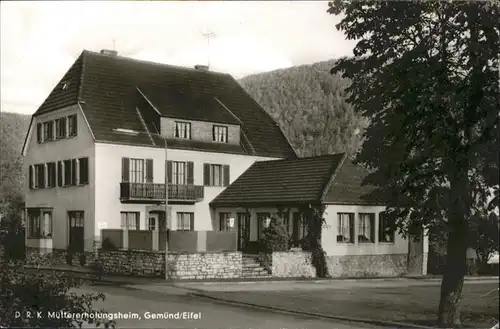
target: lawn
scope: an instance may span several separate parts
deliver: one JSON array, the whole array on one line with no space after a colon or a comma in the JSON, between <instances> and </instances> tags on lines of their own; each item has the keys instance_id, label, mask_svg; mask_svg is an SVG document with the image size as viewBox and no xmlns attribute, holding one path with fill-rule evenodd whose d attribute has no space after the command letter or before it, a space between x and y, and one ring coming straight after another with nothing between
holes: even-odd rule
<instances>
[{"instance_id":1,"label":"lawn","mask_svg":"<svg viewBox=\"0 0 500 329\"><path fill-rule=\"evenodd\" d=\"M207 295L222 298L229 300L299 311L303 311L338 316L372 319L430 326L436 326L436 315L439 301L440 285L420 286L372 288L357 287L349 289L340 289L281 291L203 292ZM464 327L471 328L491 328L498 316L498 291L486 297L480 297L493 289L498 288L498 284L492 283L465 284L461 308Z\"/></svg>"}]
</instances>

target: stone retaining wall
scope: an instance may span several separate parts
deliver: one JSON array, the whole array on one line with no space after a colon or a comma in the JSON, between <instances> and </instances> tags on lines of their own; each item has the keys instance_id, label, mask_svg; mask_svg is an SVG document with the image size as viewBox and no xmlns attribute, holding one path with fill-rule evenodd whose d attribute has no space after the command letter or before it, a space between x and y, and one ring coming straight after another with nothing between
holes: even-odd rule
<instances>
[{"instance_id":1,"label":"stone retaining wall","mask_svg":"<svg viewBox=\"0 0 500 329\"><path fill-rule=\"evenodd\" d=\"M356 256L352 255L340 256L326 256L326 261L328 269L328 273L330 277L383 277L400 276L407 273L407 254L397 254L393 255L362 255ZM310 252L302 251L294 251L290 252L273 252L272 257L272 277L316 277L316 270L311 261L312 256Z\"/></svg>"},{"instance_id":2,"label":"stone retaining wall","mask_svg":"<svg viewBox=\"0 0 500 329\"><path fill-rule=\"evenodd\" d=\"M169 253L168 256L167 272L170 279L218 279L239 278L242 274L242 256L241 252L220 252L216 253Z\"/></svg>"},{"instance_id":3,"label":"stone retaining wall","mask_svg":"<svg viewBox=\"0 0 500 329\"><path fill-rule=\"evenodd\" d=\"M105 273L136 276L157 277L165 277L165 252L157 251L137 251L119 250L115 251L101 250L99 252L99 259L103 267Z\"/></svg>"},{"instance_id":4,"label":"stone retaining wall","mask_svg":"<svg viewBox=\"0 0 500 329\"><path fill-rule=\"evenodd\" d=\"M168 270L169 278L181 280L186 279L215 279L238 278L242 276L242 257L241 252L219 252L215 253L168 253ZM84 253L86 261L84 267L90 267L97 260L102 264L104 273L111 274L150 277L158 277L165 278L166 270L165 251L112 250L100 250L94 253ZM67 251L54 249L50 252L45 253L38 249L27 249L26 258L26 263L30 265L39 265L45 267L67 265ZM80 268L80 254L72 254L72 266Z\"/></svg>"},{"instance_id":5,"label":"stone retaining wall","mask_svg":"<svg viewBox=\"0 0 500 329\"><path fill-rule=\"evenodd\" d=\"M310 252L298 251L292 251L288 252L272 252L272 259L271 272L273 277L316 277L316 270L312 264L311 259L312 256Z\"/></svg>"}]
</instances>

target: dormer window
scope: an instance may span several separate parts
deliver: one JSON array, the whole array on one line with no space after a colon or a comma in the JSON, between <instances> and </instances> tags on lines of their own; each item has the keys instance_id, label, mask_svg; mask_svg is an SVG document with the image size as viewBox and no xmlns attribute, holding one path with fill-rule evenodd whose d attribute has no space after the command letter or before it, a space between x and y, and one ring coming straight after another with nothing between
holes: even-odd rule
<instances>
[{"instance_id":1,"label":"dormer window","mask_svg":"<svg viewBox=\"0 0 500 329\"><path fill-rule=\"evenodd\" d=\"M228 127L226 126L222 126L214 125L213 128L213 140L214 142L218 142L227 143L228 141Z\"/></svg>"},{"instance_id":2,"label":"dormer window","mask_svg":"<svg viewBox=\"0 0 500 329\"><path fill-rule=\"evenodd\" d=\"M175 137L178 138L187 139L191 139L191 124L187 122L182 122L176 121L175 124Z\"/></svg>"}]
</instances>

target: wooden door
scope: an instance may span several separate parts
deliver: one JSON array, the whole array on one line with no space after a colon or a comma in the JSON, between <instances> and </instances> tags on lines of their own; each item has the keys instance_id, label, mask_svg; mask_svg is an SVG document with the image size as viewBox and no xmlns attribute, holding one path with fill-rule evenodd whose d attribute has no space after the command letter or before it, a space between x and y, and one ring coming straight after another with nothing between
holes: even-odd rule
<instances>
[{"instance_id":1,"label":"wooden door","mask_svg":"<svg viewBox=\"0 0 500 329\"><path fill-rule=\"evenodd\" d=\"M83 212L69 212L69 249L74 252L84 252L84 221Z\"/></svg>"},{"instance_id":2,"label":"wooden door","mask_svg":"<svg viewBox=\"0 0 500 329\"><path fill-rule=\"evenodd\" d=\"M237 218L238 220L238 250L244 250L248 247L248 243L250 239L250 218L248 214L244 213L239 213Z\"/></svg>"}]
</instances>

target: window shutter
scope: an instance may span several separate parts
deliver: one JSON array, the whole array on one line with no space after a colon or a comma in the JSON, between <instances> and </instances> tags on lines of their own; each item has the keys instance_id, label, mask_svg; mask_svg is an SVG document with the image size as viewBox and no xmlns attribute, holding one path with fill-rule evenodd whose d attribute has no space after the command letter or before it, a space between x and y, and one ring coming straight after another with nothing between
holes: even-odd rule
<instances>
[{"instance_id":1,"label":"window shutter","mask_svg":"<svg viewBox=\"0 0 500 329\"><path fill-rule=\"evenodd\" d=\"M76 185L77 183L77 163L76 159L72 159L71 162L71 185Z\"/></svg>"},{"instance_id":2,"label":"window shutter","mask_svg":"<svg viewBox=\"0 0 500 329\"><path fill-rule=\"evenodd\" d=\"M37 123L36 127L37 133L37 142L40 143L42 142L42 125L41 123Z\"/></svg>"},{"instance_id":3,"label":"window shutter","mask_svg":"<svg viewBox=\"0 0 500 329\"><path fill-rule=\"evenodd\" d=\"M29 188L32 189L33 189L33 166L30 165L28 168L29 174Z\"/></svg>"},{"instance_id":4,"label":"window shutter","mask_svg":"<svg viewBox=\"0 0 500 329\"><path fill-rule=\"evenodd\" d=\"M172 161L167 161L167 173L168 183L171 184L172 182Z\"/></svg>"},{"instance_id":5,"label":"window shutter","mask_svg":"<svg viewBox=\"0 0 500 329\"><path fill-rule=\"evenodd\" d=\"M210 164L204 164L204 186L210 186Z\"/></svg>"},{"instance_id":6,"label":"window shutter","mask_svg":"<svg viewBox=\"0 0 500 329\"><path fill-rule=\"evenodd\" d=\"M88 158L82 158L78 161L80 161L80 184L88 184L89 182L89 163Z\"/></svg>"},{"instance_id":7,"label":"window shutter","mask_svg":"<svg viewBox=\"0 0 500 329\"><path fill-rule=\"evenodd\" d=\"M187 184L191 185L194 184L194 163L190 161L188 162L187 163Z\"/></svg>"},{"instance_id":8,"label":"window shutter","mask_svg":"<svg viewBox=\"0 0 500 329\"><path fill-rule=\"evenodd\" d=\"M355 239L354 234L355 234L354 227L354 215L351 214L349 217L349 230L350 238L349 236L350 243L353 243Z\"/></svg>"},{"instance_id":9,"label":"window shutter","mask_svg":"<svg viewBox=\"0 0 500 329\"><path fill-rule=\"evenodd\" d=\"M374 214L370 216L370 238L371 242L375 242L375 216Z\"/></svg>"},{"instance_id":10,"label":"window shutter","mask_svg":"<svg viewBox=\"0 0 500 329\"><path fill-rule=\"evenodd\" d=\"M66 125L67 127L66 118L67 117L62 117L61 120L61 136L62 138L66 138L67 136Z\"/></svg>"},{"instance_id":11,"label":"window shutter","mask_svg":"<svg viewBox=\"0 0 500 329\"><path fill-rule=\"evenodd\" d=\"M122 159L122 182L129 182L129 177L130 163L130 159L125 157L123 158Z\"/></svg>"},{"instance_id":12,"label":"window shutter","mask_svg":"<svg viewBox=\"0 0 500 329\"><path fill-rule=\"evenodd\" d=\"M74 120L73 118L74 126L74 131L73 135L76 136L77 136L78 126L78 124L77 115L74 115Z\"/></svg>"},{"instance_id":13,"label":"window shutter","mask_svg":"<svg viewBox=\"0 0 500 329\"><path fill-rule=\"evenodd\" d=\"M212 130L213 141L216 141L215 126L214 127L213 125Z\"/></svg>"},{"instance_id":14,"label":"window shutter","mask_svg":"<svg viewBox=\"0 0 500 329\"><path fill-rule=\"evenodd\" d=\"M57 164L57 178L58 186L63 186L63 172L62 161L58 161Z\"/></svg>"},{"instance_id":15,"label":"window shutter","mask_svg":"<svg viewBox=\"0 0 500 329\"><path fill-rule=\"evenodd\" d=\"M190 231L194 231L194 213L190 213L189 219L190 221Z\"/></svg>"},{"instance_id":16,"label":"window shutter","mask_svg":"<svg viewBox=\"0 0 500 329\"><path fill-rule=\"evenodd\" d=\"M148 183L152 183L153 181L153 159L146 159L146 182Z\"/></svg>"},{"instance_id":17,"label":"window shutter","mask_svg":"<svg viewBox=\"0 0 500 329\"><path fill-rule=\"evenodd\" d=\"M224 165L223 168L223 175L224 177L223 186L228 186L230 181L230 169L229 165Z\"/></svg>"}]
</instances>

